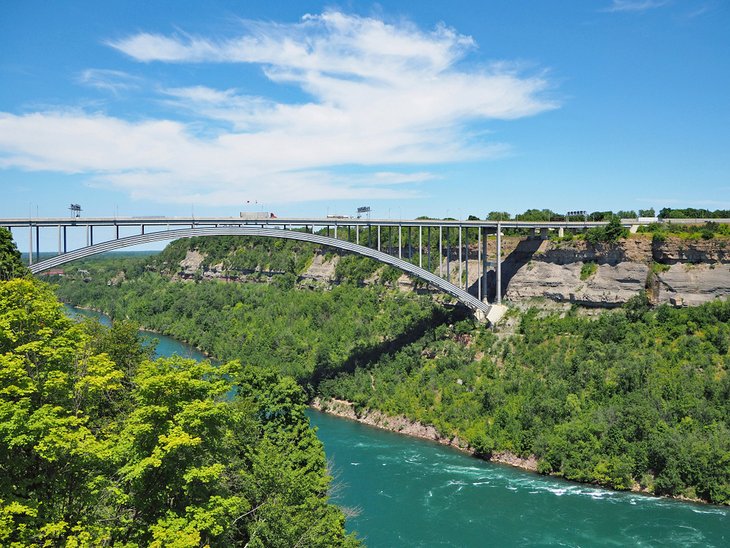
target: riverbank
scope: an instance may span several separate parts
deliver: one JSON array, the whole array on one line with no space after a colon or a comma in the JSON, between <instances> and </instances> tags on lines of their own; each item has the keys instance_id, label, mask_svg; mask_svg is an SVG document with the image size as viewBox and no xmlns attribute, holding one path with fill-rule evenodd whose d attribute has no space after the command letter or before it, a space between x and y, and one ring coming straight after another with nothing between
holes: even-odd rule
<instances>
[{"instance_id":1,"label":"riverbank","mask_svg":"<svg viewBox=\"0 0 730 548\"><path fill-rule=\"evenodd\" d=\"M508 451L502 451L494 452L488 457L479 454L463 440L455 436L445 436L438 432L435 427L412 420L404 416L389 416L378 410L372 409L366 409L361 412L356 411L354 403L344 400L332 398L323 400L316 396L309 404L312 408L327 414L351 420L396 433L412 437L433 441L439 444L452 447L473 457L510 466L538 474L538 459L534 454L526 459ZM661 497L653 494L636 482L629 491L639 494L657 498L667 498L681 501L709 505L713 505L709 501L683 496L665 496ZM601 485L602 488L610 489L612 488Z\"/></svg>"},{"instance_id":2,"label":"riverbank","mask_svg":"<svg viewBox=\"0 0 730 548\"><path fill-rule=\"evenodd\" d=\"M367 409L361 413L356 412L354 404L347 401L334 398L323 400L317 397L310 403L311 407L319 411L397 433L413 437L434 441L440 444L452 447L477 458L482 458L467 442L455 436L451 437L444 436L437 431L435 427L414 421L404 416L389 416L378 410ZM483 459L508 465L532 472L537 472L537 457L524 458L507 451L493 453L489 459Z\"/></svg>"},{"instance_id":3,"label":"riverbank","mask_svg":"<svg viewBox=\"0 0 730 548\"><path fill-rule=\"evenodd\" d=\"M76 305L69 302L61 301L63 305L71 308L95 313L110 318L109 314L105 311L94 307ZM213 362L219 362L216 358L197 345L195 345L184 339L180 338L175 338L176 341L188 346L201 354L207 359ZM135 322L141 331L155 335L163 336L169 338L174 338L171 334L152 328L142 325L137 322Z\"/></svg>"}]
</instances>

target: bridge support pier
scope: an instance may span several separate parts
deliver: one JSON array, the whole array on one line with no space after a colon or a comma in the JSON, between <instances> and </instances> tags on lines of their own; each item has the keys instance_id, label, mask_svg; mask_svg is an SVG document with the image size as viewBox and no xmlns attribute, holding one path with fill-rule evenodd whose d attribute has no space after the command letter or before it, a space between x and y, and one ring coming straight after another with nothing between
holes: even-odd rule
<instances>
[{"instance_id":1,"label":"bridge support pier","mask_svg":"<svg viewBox=\"0 0 730 548\"><path fill-rule=\"evenodd\" d=\"M502 296L501 271L501 223L498 223L497 227L496 240L496 303L501 306Z\"/></svg>"},{"instance_id":2,"label":"bridge support pier","mask_svg":"<svg viewBox=\"0 0 730 548\"><path fill-rule=\"evenodd\" d=\"M458 257L458 281L457 286L460 287L463 282L462 259L462 253L463 249L462 240L462 228L463 227L459 226L458 238L459 242Z\"/></svg>"},{"instance_id":3,"label":"bridge support pier","mask_svg":"<svg viewBox=\"0 0 730 548\"><path fill-rule=\"evenodd\" d=\"M465 245L464 249L465 259L465 273L464 288L468 293L469 269L469 229L467 226L465 234Z\"/></svg>"},{"instance_id":4,"label":"bridge support pier","mask_svg":"<svg viewBox=\"0 0 730 548\"><path fill-rule=\"evenodd\" d=\"M443 278L443 227L439 225L439 277Z\"/></svg>"},{"instance_id":5,"label":"bridge support pier","mask_svg":"<svg viewBox=\"0 0 730 548\"><path fill-rule=\"evenodd\" d=\"M480 300L485 301L488 299L488 285L487 281L488 257L488 231L483 227L480 231L482 235L482 242L483 247L482 254L482 276L480 284L482 288L482 296Z\"/></svg>"}]
</instances>

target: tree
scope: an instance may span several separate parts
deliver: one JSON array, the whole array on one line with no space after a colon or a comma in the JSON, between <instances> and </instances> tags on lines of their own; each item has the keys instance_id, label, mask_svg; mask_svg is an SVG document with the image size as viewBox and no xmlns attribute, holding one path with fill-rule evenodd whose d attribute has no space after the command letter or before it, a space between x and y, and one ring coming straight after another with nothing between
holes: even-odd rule
<instances>
[{"instance_id":1,"label":"tree","mask_svg":"<svg viewBox=\"0 0 730 548\"><path fill-rule=\"evenodd\" d=\"M10 231L0 226L0 280L5 280L26 275L28 271L21 259L21 255L14 242Z\"/></svg>"},{"instance_id":2,"label":"tree","mask_svg":"<svg viewBox=\"0 0 730 548\"><path fill-rule=\"evenodd\" d=\"M105 333L104 327L76 324L67 318L48 285L29 278L0 281L0 528L0 544L12 546L99 546L103 545L196 547L201 546L353 546L358 541L344 533L344 515L327 501L328 480L323 450L304 414L304 394L293 381L270 374L251 382L238 361L219 365L176 357L151 361L148 349L141 347L133 325L124 322Z\"/></svg>"}]
</instances>

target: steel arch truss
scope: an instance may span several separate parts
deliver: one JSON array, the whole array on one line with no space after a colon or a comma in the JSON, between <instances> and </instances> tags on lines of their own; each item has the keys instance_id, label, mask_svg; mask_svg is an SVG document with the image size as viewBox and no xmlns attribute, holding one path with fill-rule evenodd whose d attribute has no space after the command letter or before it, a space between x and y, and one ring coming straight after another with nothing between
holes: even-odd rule
<instances>
[{"instance_id":1,"label":"steel arch truss","mask_svg":"<svg viewBox=\"0 0 730 548\"><path fill-rule=\"evenodd\" d=\"M147 243L193 237L218 236L255 236L295 240L322 245L355 253L395 267L422 280L427 282L442 291L451 295L476 312L488 318L492 305L483 302L466 291L426 270L401 259L371 248L338 239L311 233L279 229L245 226L223 226L221 227L189 228L160 231L120 238L81 248L35 263L29 267L32 273L36 274L69 262L97 254Z\"/></svg>"}]
</instances>

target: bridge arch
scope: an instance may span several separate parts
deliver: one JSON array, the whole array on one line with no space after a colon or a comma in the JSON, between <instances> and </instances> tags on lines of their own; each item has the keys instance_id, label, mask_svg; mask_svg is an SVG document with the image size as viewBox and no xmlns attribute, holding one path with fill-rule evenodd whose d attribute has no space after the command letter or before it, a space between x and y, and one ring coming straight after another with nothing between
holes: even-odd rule
<instances>
[{"instance_id":1,"label":"bridge arch","mask_svg":"<svg viewBox=\"0 0 730 548\"><path fill-rule=\"evenodd\" d=\"M36 263L29 267L32 273L37 274L66 263L93 255L146 243L192 237L215 236L251 236L289 239L318 244L351 252L371 258L385 264L391 265L426 282L451 295L477 313L478 318L488 319L493 306L480 300L457 286L424 269L398 258L368 247L342 240L316 234L281 229L247 226L223 226L219 227L184 228L160 231L120 238L77 249Z\"/></svg>"}]
</instances>

